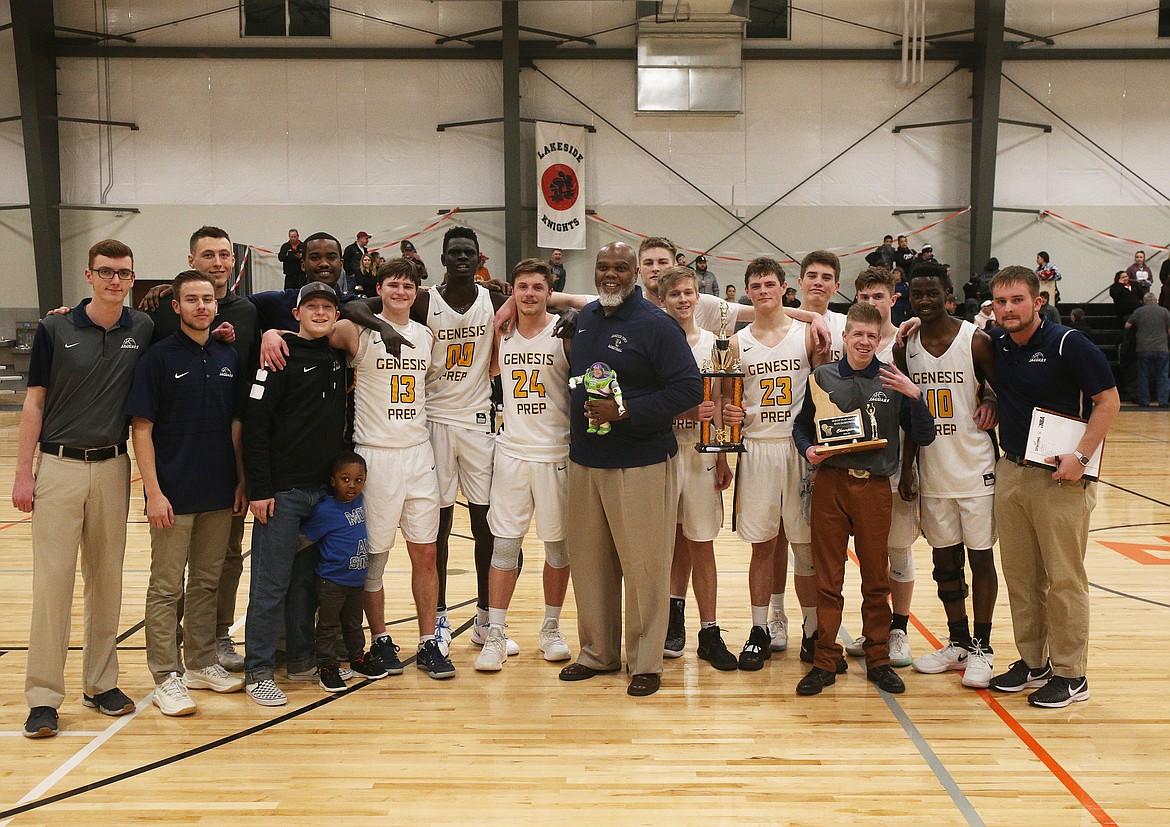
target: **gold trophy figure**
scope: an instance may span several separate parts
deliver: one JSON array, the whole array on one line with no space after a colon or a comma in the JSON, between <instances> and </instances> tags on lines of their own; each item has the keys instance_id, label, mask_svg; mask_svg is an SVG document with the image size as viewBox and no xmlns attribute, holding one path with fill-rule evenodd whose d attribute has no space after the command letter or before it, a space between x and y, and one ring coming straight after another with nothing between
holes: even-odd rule
<instances>
[{"instance_id":1,"label":"gold trophy figure","mask_svg":"<svg viewBox=\"0 0 1170 827\"><path fill-rule=\"evenodd\" d=\"M744 374L738 361L732 355L728 330L727 304L722 304L720 309L721 315L721 326L711 353L711 359L702 365L701 372L703 382L704 402L712 401L713 381L721 380L724 392L731 386L730 403L742 407ZM700 453L714 453L741 452L745 450L742 441L741 426L737 425L712 429L712 422L705 421L700 424L700 438L695 447Z\"/></svg>"}]
</instances>

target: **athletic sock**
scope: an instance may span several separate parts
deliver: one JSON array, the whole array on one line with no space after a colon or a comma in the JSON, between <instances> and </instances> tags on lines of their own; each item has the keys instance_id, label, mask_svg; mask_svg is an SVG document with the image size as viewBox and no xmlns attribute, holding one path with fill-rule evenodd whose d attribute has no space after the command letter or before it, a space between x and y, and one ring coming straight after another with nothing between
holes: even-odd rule
<instances>
[{"instance_id":1,"label":"athletic sock","mask_svg":"<svg viewBox=\"0 0 1170 827\"><path fill-rule=\"evenodd\" d=\"M671 593L670 595L670 599L680 601L685 603L685 595L678 595Z\"/></svg>"},{"instance_id":2,"label":"athletic sock","mask_svg":"<svg viewBox=\"0 0 1170 827\"><path fill-rule=\"evenodd\" d=\"M766 627L768 623L768 616L769 608L767 605L761 606L751 605L752 625L757 626Z\"/></svg>"},{"instance_id":3,"label":"athletic sock","mask_svg":"<svg viewBox=\"0 0 1170 827\"><path fill-rule=\"evenodd\" d=\"M985 649L990 650L990 638L992 626L992 622L980 622L976 621L973 625L974 632L971 638L977 639L982 643Z\"/></svg>"},{"instance_id":4,"label":"athletic sock","mask_svg":"<svg viewBox=\"0 0 1170 827\"><path fill-rule=\"evenodd\" d=\"M423 643L434 640L436 635L420 635L420 644Z\"/></svg>"},{"instance_id":5,"label":"athletic sock","mask_svg":"<svg viewBox=\"0 0 1170 827\"><path fill-rule=\"evenodd\" d=\"M770 602L770 606L773 612L784 613L785 606L784 604L785 596L783 593L775 594L775 593L771 595Z\"/></svg>"},{"instance_id":6,"label":"athletic sock","mask_svg":"<svg viewBox=\"0 0 1170 827\"><path fill-rule=\"evenodd\" d=\"M502 627L506 625L506 620L507 608L489 608L488 613L488 626L498 626Z\"/></svg>"},{"instance_id":7,"label":"athletic sock","mask_svg":"<svg viewBox=\"0 0 1170 827\"><path fill-rule=\"evenodd\" d=\"M802 618L802 634L804 638L810 638L817 632L817 610L815 606L811 607L801 606Z\"/></svg>"},{"instance_id":8,"label":"athletic sock","mask_svg":"<svg viewBox=\"0 0 1170 827\"><path fill-rule=\"evenodd\" d=\"M718 626L716 620L712 620L710 621L701 621L700 629L706 629Z\"/></svg>"},{"instance_id":9,"label":"athletic sock","mask_svg":"<svg viewBox=\"0 0 1170 827\"><path fill-rule=\"evenodd\" d=\"M477 607L476 610L476 625L483 626L488 623L488 609Z\"/></svg>"},{"instance_id":10,"label":"athletic sock","mask_svg":"<svg viewBox=\"0 0 1170 827\"><path fill-rule=\"evenodd\" d=\"M969 648L971 644L971 636L969 626L969 618L963 617L962 619L948 622L949 638L954 644L965 648Z\"/></svg>"},{"instance_id":11,"label":"athletic sock","mask_svg":"<svg viewBox=\"0 0 1170 827\"><path fill-rule=\"evenodd\" d=\"M891 631L896 630L902 631L903 633L907 632L907 628L909 616L895 613L892 617L890 628Z\"/></svg>"},{"instance_id":12,"label":"athletic sock","mask_svg":"<svg viewBox=\"0 0 1170 827\"><path fill-rule=\"evenodd\" d=\"M374 636L373 642L377 643L384 640L386 641L390 640L389 633L384 632Z\"/></svg>"},{"instance_id":13,"label":"athletic sock","mask_svg":"<svg viewBox=\"0 0 1170 827\"><path fill-rule=\"evenodd\" d=\"M563 606L552 606L545 604L545 617L555 619L559 622Z\"/></svg>"}]
</instances>

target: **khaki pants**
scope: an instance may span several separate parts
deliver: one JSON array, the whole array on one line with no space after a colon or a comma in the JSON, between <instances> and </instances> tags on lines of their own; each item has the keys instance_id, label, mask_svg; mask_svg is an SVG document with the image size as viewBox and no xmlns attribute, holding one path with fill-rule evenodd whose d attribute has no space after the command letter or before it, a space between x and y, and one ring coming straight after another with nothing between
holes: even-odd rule
<instances>
[{"instance_id":1,"label":"khaki pants","mask_svg":"<svg viewBox=\"0 0 1170 827\"><path fill-rule=\"evenodd\" d=\"M631 674L661 673L669 607L669 582L678 499L674 472L668 462L643 467L606 469L586 467L569 462L568 500L574 507L572 529L566 536L577 608L580 649L579 662L594 669L609 670L621 667L622 613L623 585L625 602L625 635L628 669Z\"/></svg>"},{"instance_id":2,"label":"khaki pants","mask_svg":"<svg viewBox=\"0 0 1170 827\"><path fill-rule=\"evenodd\" d=\"M118 662L116 647L122 595L122 573L129 502L130 459L127 455L92 463L41 455L36 475L32 527L33 569L32 610L25 689L27 705L60 708L65 695L64 671L70 638L71 616L79 549L84 588L84 622L82 684L84 694L94 696L117 686Z\"/></svg>"},{"instance_id":3,"label":"khaki pants","mask_svg":"<svg viewBox=\"0 0 1170 827\"><path fill-rule=\"evenodd\" d=\"M1008 590L1015 642L1021 658L1033 669L1040 669L1050 658L1054 675L1067 678L1086 676L1089 627L1088 580L1084 565L1090 517L1096 501L1096 482L1057 483L1051 479L1052 470L1037 466L1023 467L1002 458L997 464L994 509L999 538L1001 570Z\"/></svg>"},{"instance_id":4,"label":"khaki pants","mask_svg":"<svg viewBox=\"0 0 1170 827\"><path fill-rule=\"evenodd\" d=\"M176 632L180 595L183 601L183 648L186 668L199 669L217 662L215 642L217 594L232 518L230 508L210 512L176 515L172 527L165 529L151 528L151 570L146 599L145 624L147 664L157 684L161 684L173 671L182 674Z\"/></svg>"}]
</instances>

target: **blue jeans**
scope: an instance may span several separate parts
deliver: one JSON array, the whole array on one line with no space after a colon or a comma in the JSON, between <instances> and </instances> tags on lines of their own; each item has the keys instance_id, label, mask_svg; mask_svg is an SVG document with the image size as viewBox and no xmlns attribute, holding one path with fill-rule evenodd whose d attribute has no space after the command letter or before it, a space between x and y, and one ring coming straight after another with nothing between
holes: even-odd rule
<instances>
[{"instance_id":1,"label":"blue jeans","mask_svg":"<svg viewBox=\"0 0 1170 827\"><path fill-rule=\"evenodd\" d=\"M1156 402L1165 406L1170 399L1170 353L1155 351L1138 351L1137 356L1137 396L1139 404L1147 405L1151 402L1150 389L1150 380L1154 381L1156 393Z\"/></svg>"},{"instance_id":2,"label":"blue jeans","mask_svg":"<svg viewBox=\"0 0 1170 827\"><path fill-rule=\"evenodd\" d=\"M245 671L248 684L274 678L275 659L282 629L285 633L287 670L292 672L309 670L317 665L314 653L317 549L314 545L298 550L301 523L325 496L324 487L311 490L293 489L275 494L274 514L266 524L255 521L251 551L251 581L246 627Z\"/></svg>"}]
</instances>

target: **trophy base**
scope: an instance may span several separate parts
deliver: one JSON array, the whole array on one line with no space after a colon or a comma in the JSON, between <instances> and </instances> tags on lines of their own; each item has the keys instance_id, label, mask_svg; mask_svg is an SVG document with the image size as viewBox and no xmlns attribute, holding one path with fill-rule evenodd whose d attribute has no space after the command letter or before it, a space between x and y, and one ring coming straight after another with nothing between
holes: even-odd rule
<instances>
[{"instance_id":1,"label":"trophy base","mask_svg":"<svg viewBox=\"0 0 1170 827\"><path fill-rule=\"evenodd\" d=\"M712 443L704 444L700 443L695 445L695 450L701 453L742 453L746 451L745 446L741 443Z\"/></svg>"},{"instance_id":2,"label":"trophy base","mask_svg":"<svg viewBox=\"0 0 1170 827\"><path fill-rule=\"evenodd\" d=\"M886 447L888 440L884 439L878 439L874 440L867 440L836 445L820 445L816 446L816 451L819 455L828 456L874 450Z\"/></svg>"}]
</instances>

